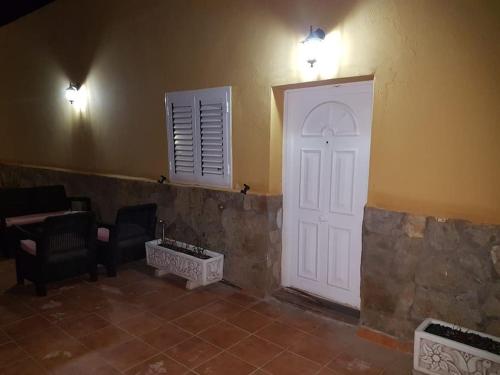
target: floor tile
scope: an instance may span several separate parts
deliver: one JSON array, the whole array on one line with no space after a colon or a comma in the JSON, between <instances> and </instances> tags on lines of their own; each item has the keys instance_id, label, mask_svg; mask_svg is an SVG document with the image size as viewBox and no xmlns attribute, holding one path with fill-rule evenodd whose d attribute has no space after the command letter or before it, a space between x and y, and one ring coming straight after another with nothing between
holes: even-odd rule
<instances>
[{"instance_id":1,"label":"floor tile","mask_svg":"<svg viewBox=\"0 0 500 375\"><path fill-rule=\"evenodd\" d=\"M28 317L34 315L35 312L30 308L24 304L18 303L13 303L9 304L0 304L0 327Z\"/></svg>"},{"instance_id":2,"label":"floor tile","mask_svg":"<svg viewBox=\"0 0 500 375\"><path fill-rule=\"evenodd\" d=\"M79 338L79 341L89 348L93 350L100 350L131 340L132 336L123 330L111 325L95 331L85 336Z\"/></svg>"},{"instance_id":3,"label":"floor tile","mask_svg":"<svg viewBox=\"0 0 500 375\"><path fill-rule=\"evenodd\" d=\"M164 355L158 355L145 361L126 371L125 374L128 375L151 375L158 374L175 375L179 375L186 374L189 370L185 367Z\"/></svg>"},{"instance_id":4,"label":"floor tile","mask_svg":"<svg viewBox=\"0 0 500 375\"><path fill-rule=\"evenodd\" d=\"M117 286L124 286L136 282L140 281L147 277L147 275L132 269L119 269L117 277L104 277L99 279L99 283L104 285Z\"/></svg>"},{"instance_id":5,"label":"floor tile","mask_svg":"<svg viewBox=\"0 0 500 375\"><path fill-rule=\"evenodd\" d=\"M240 341L244 338L248 336L248 332L245 331L231 324L225 323L227 322L223 322L206 330L199 334L200 337L217 346L225 349L231 346Z\"/></svg>"},{"instance_id":6,"label":"floor tile","mask_svg":"<svg viewBox=\"0 0 500 375\"><path fill-rule=\"evenodd\" d=\"M37 313L43 316L50 321L56 322L61 320L67 318L77 315L81 312L79 308L74 304L68 301L68 299L61 296L60 294L56 296L33 301L30 305Z\"/></svg>"},{"instance_id":7,"label":"floor tile","mask_svg":"<svg viewBox=\"0 0 500 375\"><path fill-rule=\"evenodd\" d=\"M236 292L234 293L229 295L223 298L226 300L232 303L234 303L243 307L248 307L253 304L257 302L258 300L254 297L241 292Z\"/></svg>"},{"instance_id":8,"label":"floor tile","mask_svg":"<svg viewBox=\"0 0 500 375\"><path fill-rule=\"evenodd\" d=\"M130 295L137 294L137 295L154 292L158 292L161 293L163 299L162 301L170 300L178 298L188 293L188 291L184 288L180 288L176 286L171 284L166 280L159 278L152 278L144 279L136 284L128 286L124 292Z\"/></svg>"},{"instance_id":9,"label":"floor tile","mask_svg":"<svg viewBox=\"0 0 500 375\"><path fill-rule=\"evenodd\" d=\"M0 330L0 345L4 344L8 342L10 342L13 340L10 337Z\"/></svg>"},{"instance_id":10,"label":"floor tile","mask_svg":"<svg viewBox=\"0 0 500 375\"><path fill-rule=\"evenodd\" d=\"M268 317L274 319L276 319L284 313L283 310L282 304L278 302L272 301L262 301L250 307L252 310L267 316Z\"/></svg>"},{"instance_id":11,"label":"floor tile","mask_svg":"<svg viewBox=\"0 0 500 375\"><path fill-rule=\"evenodd\" d=\"M190 303L193 309L198 309L203 307L217 300L215 296L209 292L204 290L194 291L180 298L175 300L176 302L179 300Z\"/></svg>"},{"instance_id":12,"label":"floor tile","mask_svg":"<svg viewBox=\"0 0 500 375\"><path fill-rule=\"evenodd\" d=\"M251 310L245 310L240 313L229 319L229 322L245 330L250 332L254 332L258 330L271 323L273 320L261 314Z\"/></svg>"},{"instance_id":13,"label":"floor tile","mask_svg":"<svg viewBox=\"0 0 500 375\"><path fill-rule=\"evenodd\" d=\"M128 301L135 306L142 308L142 309L149 310L157 308L160 305L165 303L168 298L166 299L162 292L158 291L152 291L154 292L142 293L128 296Z\"/></svg>"},{"instance_id":14,"label":"floor tile","mask_svg":"<svg viewBox=\"0 0 500 375\"><path fill-rule=\"evenodd\" d=\"M380 375L383 369L378 367L371 363L361 359L354 357L347 353L343 353L333 359L333 361L328 364L328 367L333 370L340 375Z\"/></svg>"},{"instance_id":15,"label":"floor tile","mask_svg":"<svg viewBox=\"0 0 500 375\"><path fill-rule=\"evenodd\" d=\"M154 330L160 327L164 324L163 320L152 314L147 312L141 313L140 314L116 324L117 326L134 335L139 336L146 333Z\"/></svg>"},{"instance_id":16,"label":"floor tile","mask_svg":"<svg viewBox=\"0 0 500 375\"><path fill-rule=\"evenodd\" d=\"M62 342L66 342L71 337L61 329L59 327L53 326L48 329L26 337L18 339L17 342L26 352L33 356L43 357L48 352L46 351L57 350Z\"/></svg>"},{"instance_id":17,"label":"floor tile","mask_svg":"<svg viewBox=\"0 0 500 375\"><path fill-rule=\"evenodd\" d=\"M34 316L23 319L10 324L1 328L11 337L17 339L38 333L39 332L49 328L51 324L48 320L43 317L39 315L34 315Z\"/></svg>"},{"instance_id":18,"label":"floor tile","mask_svg":"<svg viewBox=\"0 0 500 375\"><path fill-rule=\"evenodd\" d=\"M334 358L333 357L341 353L344 348L335 346L327 341L308 334L301 334L298 338L292 342L288 349L290 351L322 365L324 365Z\"/></svg>"},{"instance_id":19,"label":"floor tile","mask_svg":"<svg viewBox=\"0 0 500 375\"><path fill-rule=\"evenodd\" d=\"M285 351L262 368L271 374L276 375L309 375L316 374L319 370L321 368L318 364L296 355Z\"/></svg>"},{"instance_id":20,"label":"floor tile","mask_svg":"<svg viewBox=\"0 0 500 375\"><path fill-rule=\"evenodd\" d=\"M109 322L105 320L101 317L97 315L92 313L85 316L78 316L65 319L56 324L72 336L77 338L85 336L97 330L105 327L109 325Z\"/></svg>"},{"instance_id":21,"label":"floor tile","mask_svg":"<svg viewBox=\"0 0 500 375\"><path fill-rule=\"evenodd\" d=\"M175 299L175 303L169 302L162 304L155 308L150 310L154 314L163 319L168 321L177 319L197 309L198 308L194 302L190 299L181 298L176 300Z\"/></svg>"},{"instance_id":22,"label":"floor tile","mask_svg":"<svg viewBox=\"0 0 500 375\"><path fill-rule=\"evenodd\" d=\"M1 374L4 375L44 375L49 373L41 366L32 359L28 358L25 358L20 361L18 361L4 368L1 368Z\"/></svg>"},{"instance_id":23,"label":"floor tile","mask_svg":"<svg viewBox=\"0 0 500 375\"><path fill-rule=\"evenodd\" d=\"M114 323L118 323L140 314L143 310L138 307L131 304L125 303L114 303L96 311L97 314L106 320Z\"/></svg>"},{"instance_id":24,"label":"floor tile","mask_svg":"<svg viewBox=\"0 0 500 375\"><path fill-rule=\"evenodd\" d=\"M383 346L379 345L358 337L353 338L351 343L346 350L352 356L360 359L379 367L384 367L388 364L395 359L398 353L390 349Z\"/></svg>"},{"instance_id":25,"label":"floor tile","mask_svg":"<svg viewBox=\"0 0 500 375\"><path fill-rule=\"evenodd\" d=\"M338 375L338 373L331 369L327 367L323 367L317 374L318 375ZM402 373L398 375L407 375L403 373ZM407 374L410 375L410 373Z\"/></svg>"},{"instance_id":26,"label":"floor tile","mask_svg":"<svg viewBox=\"0 0 500 375\"><path fill-rule=\"evenodd\" d=\"M221 282L213 284L212 284L204 288L206 289L206 290L215 295L221 298L228 296L236 292L237 290L238 289L234 287Z\"/></svg>"},{"instance_id":27,"label":"floor tile","mask_svg":"<svg viewBox=\"0 0 500 375\"><path fill-rule=\"evenodd\" d=\"M109 348L100 352L101 356L111 365L118 370L123 371L136 365L142 362L158 353L158 350L137 339L133 339L133 340L125 342Z\"/></svg>"},{"instance_id":28,"label":"floor tile","mask_svg":"<svg viewBox=\"0 0 500 375\"><path fill-rule=\"evenodd\" d=\"M229 349L230 353L257 367L261 367L284 350L282 348L268 341L255 336L250 336Z\"/></svg>"},{"instance_id":29,"label":"floor tile","mask_svg":"<svg viewBox=\"0 0 500 375\"><path fill-rule=\"evenodd\" d=\"M309 332L313 332L324 323L324 320L312 314L293 308L295 309L291 309L279 317L278 320L285 324L304 331Z\"/></svg>"},{"instance_id":30,"label":"floor tile","mask_svg":"<svg viewBox=\"0 0 500 375\"><path fill-rule=\"evenodd\" d=\"M67 338L57 342L57 345L53 345L43 348L35 358L41 365L47 369L55 371L58 367L63 367L68 363L76 360L80 357L89 353L90 350L74 339L70 338Z\"/></svg>"},{"instance_id":31,"label":"floor tile","mask_svg":"<svg viewBox=\"0 0 500 375\"><path fill-rule=\"evenodd\" d=\"M256 332L256 335L283 347L288 347L300 337L302 333L296 329L283 324L278 322L276 322L271 324Z\"/></svg>"},{"instance_id":32,"label":"floor tile","mask_svg":"<svg viewBox=\"0 0 500 375\"><path fill-rule=\"evenodd\" d=\"M325 322L319 326L319 327L310 333L316 336L322 338L330 342L333 342L339 345L350 345L354 340L358 340L356 333L356 328L340 322L332 321Z\"/></svg>"},{"instance_id":33,"label":"floor tile","mask_svg":"<svg viewBox=\"0 0 500 375\"><path fill-rule=\"evenodd\" d=\"M140 336L146 342L156 348L163 351L169 348L182 342L191 337L191 334L172 324L166 324L158 328Z\"/></svg>"},{"instance_id":34,"label":"floor tile","mask_svg":"<svg viewBox=\"0 0 500 375\"><path fill-rule=\"evenodd\" d=\"M232 317L245 309L241 306L224 300L220 300L213 303L204 307L202 310L211 314L215 316L220 319L228 319Z\"/></svg>"},{"instance_id":35,"label":"floor tile","mask_svg":"<svg viewBox=\"0 0 500 375\"><path fill-rule=\"evenodd\" d=\"M50 372L54 375L117 375L121 374L121 372L109 365L99 356L95 353L88 353L72 361L69 361L59 366L55 369Z\"/></svg>"},{"instance_id":36,"label":"floor tile","mask_svg":"<svg viewBox=\"0 0 500 375\"><path fill-rule=\"evenodd\" d=\"M231 355L226 352L223 352L195 369L196 372L201 375L211 375L215 374L220 375L232 375L236 374L241 375L246 375L251 373L257 369L253 366Z\"/></svg>"},{"instance_id":37,"label":"floor tile","mask_svg":"<svg viewBox=\"0 0 500 375\"><path fill-rule=\"evenodd\" d=\"M174 359L189 368L192 369L200 365L221 352L221 349L197 337L194 337L171 348L165 352L168 356Z\"/></svg>"},{"instance_id":38,"label":"floor tile","mask_svg":"<svg viewBox=\"0 0 500 375\"><path fill-rule=\"evenodd\" d=\"M407 374L411 374L413 367L413 356L409 354L403 353L394 353L395 356L394 361L390 361L384 366L384 370L383 375L392 375Z\"/></svg>"},{"instance_id":39,"label":"floor tile","mask_svg":"<svg viewBox=\"0 0 500 375\"><path fill-rule=\"evenodd\" d=\"M7 366L12 364L27 357L27 354L16 344L11 342L6 344L0 345L0 369Z\"/></svg>"},{"instance_id":40,"label":"floor tile","mask_svg":"<svg viewBox=\"0 0 500 375\"><path fill-rule=\"evenodd\" d=\"M205 313L201 311L195 311L171 322L172 323L193 334L199 333L199 332L208 328L220 322L220 320L210 314Z\"/></svg>"}]
</instances>

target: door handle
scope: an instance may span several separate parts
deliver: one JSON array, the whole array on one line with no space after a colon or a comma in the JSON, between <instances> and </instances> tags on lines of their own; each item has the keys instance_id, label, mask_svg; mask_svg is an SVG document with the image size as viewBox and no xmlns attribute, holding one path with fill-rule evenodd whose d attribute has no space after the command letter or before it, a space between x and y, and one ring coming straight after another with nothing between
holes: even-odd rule
<instances>
[{"instance_id":1,"label":"door handle","mask_svg":"<svg viewBox=\"0 0 500 375\"><path fill-rule=\"evenodd\" d=\"M328 221L328 217L326 216L320 216L319 219L320 222L326 222Z\"/></svg>"}]
</instances>

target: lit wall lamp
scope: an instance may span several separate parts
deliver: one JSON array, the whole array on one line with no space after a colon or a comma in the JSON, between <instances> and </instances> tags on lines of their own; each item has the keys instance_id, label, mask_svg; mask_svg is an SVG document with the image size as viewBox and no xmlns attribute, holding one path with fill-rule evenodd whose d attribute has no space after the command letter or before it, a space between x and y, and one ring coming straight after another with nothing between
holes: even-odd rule
<instances>
[{"instance_id":1,"label":"lit wall lamp","mask_svg":"<svg viewBox=\"0 0 500 375\"><path fill-rule=\"evenodd\" d=\"M305 51L306 61L311 65L311 69L317 61L317 58L320 52L321 45L325 37L325 33L320 27L313 31L313 26L310 26L310 31L306 39L302 41Z\"/></svg>"},{"instance_id":2,"label":"lit wall lamp","mask_svg":"<svg viewBox=\"0 0 500 375\"><path fill-rule=\"evenodd\" d=\"M70 83L69 87L65 90L65 98L72 104L78 99L78 95L79 85L75 85L77 84Z\"/></svg>"}]
</instances>

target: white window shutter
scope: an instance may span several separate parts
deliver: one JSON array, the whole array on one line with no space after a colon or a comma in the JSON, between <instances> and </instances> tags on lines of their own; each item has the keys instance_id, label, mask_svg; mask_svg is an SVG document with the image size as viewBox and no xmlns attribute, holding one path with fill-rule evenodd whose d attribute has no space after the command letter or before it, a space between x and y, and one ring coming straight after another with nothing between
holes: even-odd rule
<instances>
[{"instance_id":1,"label":"white window shutter","mask_svg":"<svg viewBox=\"0 0 500 375\"><path fill-rule=\"evenodd\" d=\"M197 146L196 141L196 125L195 112L193 95L188 92L176 92L167 94L166 98L167 122L170 180L173 182L195 182L197 178L196 153Z\"/></svg>"},{"instance_id":2,"label":"white window shutter","mask_svg":"<svg viewBox=\"0 0 500 375\"><path fill-rule=\"evenodd\" d=\"M167 93L166 98L168 144L169 152L169 166L170 178L172 182L196 184L206 186L231 187L232 183L231 123L231 87L221 87L208 89Z\"/></svg>"},{"instance_id":3,"label":"white window shutter","mask_svg":"<svg viewBox=\"0 0 500 375\"><path fill-rule=\"evenodd\" d=\"M198 164L200 167L199 183L203 185L209 185L231 187L231 180L231 115L230 111L231 105L231 92L230 87L224 87L215 89L199 90L195 94L197 116L198 146Z\"/></svg>"}]
</instances>

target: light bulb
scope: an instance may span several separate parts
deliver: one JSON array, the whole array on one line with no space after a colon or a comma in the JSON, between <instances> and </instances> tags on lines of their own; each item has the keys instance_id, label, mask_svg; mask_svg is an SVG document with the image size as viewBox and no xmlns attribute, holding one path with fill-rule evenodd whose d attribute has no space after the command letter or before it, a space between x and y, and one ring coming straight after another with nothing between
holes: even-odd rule
<instances>
[{"instance_id":1,"label":"light bulb","mask_svg":"<svg viewBox=\"0 0 500 375\"><path fill-rule=\"evenodd\" d=\"M78 90L75 85L71 84L70 85L65 91L65 98L71 103L73 103L76 99L77 101L78 94Z\"/></svg>"}]
</instances>

